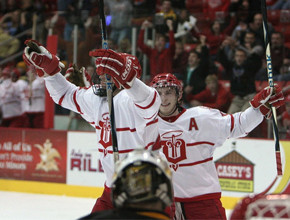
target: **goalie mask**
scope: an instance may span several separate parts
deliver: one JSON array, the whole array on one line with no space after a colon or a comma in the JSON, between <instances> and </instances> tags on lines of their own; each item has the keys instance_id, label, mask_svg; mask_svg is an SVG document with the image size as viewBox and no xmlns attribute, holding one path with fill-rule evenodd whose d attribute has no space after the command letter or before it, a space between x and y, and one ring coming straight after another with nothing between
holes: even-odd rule
<instances>
[{"instance_id":1,"label":"goalie mask","mask_svg":"<svg viewBox=\"0 0 290 220\"><path fill-rule=\"evenodd\" d=\"M165 160L151 152L141 149L136 149L128 154L125 158L117 163L115 174L113 178L112 191L112 200L115 207L123 207L130 206L130 204L136 204L140 203L140 206L145 203L151 203L157 201L161 201L163 208L170 206L173 200L172 197L171 172Z\"/></svg>"}]
</instances>

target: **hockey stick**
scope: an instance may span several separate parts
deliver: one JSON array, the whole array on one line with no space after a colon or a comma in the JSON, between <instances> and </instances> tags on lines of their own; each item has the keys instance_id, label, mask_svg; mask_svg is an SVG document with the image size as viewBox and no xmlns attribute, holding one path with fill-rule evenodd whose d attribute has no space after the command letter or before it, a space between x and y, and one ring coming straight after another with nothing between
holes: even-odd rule
<instances>
[{"instance_id":1,"label":"hockey stick","mask_svg":"<svg viewBox=\"0 0 290 220\"><path fill-rule=\"evenodd\" d=\"M111 128L112 145L113 151L115 165L119 159L119 155L117 141L114 112L113 97L113 83L110 75L106 74L106 84L107 98L109 109L110 120ZM99 14L101 23L102 39L102 48L104 49L108 49L107 37L106 24L104 9L104 4L103 0L99 0Z\"/></svg>"},{"instance_id":2,"label":"hockey stick","mask_svg":"<svg viewBox=\"0 0 290 220\"><path fill-rule=\"evenodd\" d=\"M261 10L263 18L264 41L266 49L266 56L267 70L269 86L273 91L274 87L274 84L272 70L272 65L270 47L270 42L268 29L267 18L267 13L266 2L265 0L261 0ZM278 128L277 125L277 118L276 111L275 107L271 106L272 114L273 130L275 142L276 162L278 176L282 176L282 168L280 151L279 134Z\"/></svg>"}]
</instances>

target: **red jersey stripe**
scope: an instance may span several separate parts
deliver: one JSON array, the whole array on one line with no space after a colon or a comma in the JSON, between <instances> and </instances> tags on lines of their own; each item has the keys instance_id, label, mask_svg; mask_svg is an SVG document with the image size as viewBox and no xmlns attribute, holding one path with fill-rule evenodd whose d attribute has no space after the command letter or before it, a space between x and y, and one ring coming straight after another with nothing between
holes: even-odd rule
<instances>
[{"instance_id":1,"label":"red jersey stripe","mask_svg":"<svg viewBox=\"0 0 290 220\"><path fill-rule=\"evenodd\" d=\"M154 124L158 122L158 118L154 119L156 120L151 121L146 124L146 127L152 125L150 124Z\"/></svg>"},{"instance_id":2,"label":"red jersey stripe","mask_svg":"<svg viewBox=\"0 0 290 220\"><path fill-rule=\"evenodd\" d=\"M133 128L126 127L122 128L116 128L116 131L121 132L125 131L136 132L136 128ZM146 127L156 123L158 122L158 121L157 117L155 120L151 121L146 124ZM95 130L96 129L100 130L102 128L98 126L95 126Z\"/></svg>"},{"instance_id":3,"label":"red jersey stripe","mask_svg":"<svg viewBox=\"0 0 290 220\"><path fill-rule=\"evenodd\" d=\"M78 112L81 114L83 114L78 103L77 104L76 96L76 92L78 91L75 91L73 97L74 102Z\"/></svg>"},{"instance_id":4,"label":"red jersey stripe","mask_svg":"<svg viewBox=\"0 0 290 220\"><path fill-rule=\"evenodd\" d=\"M59 100L58 104L61 105L64 98L66 94L64 94Z\"/></svg>"},{"instance_id":5,"label":"red jersey stripe","mask_svg":"<svg viewBox=\"0 0 290 220\"><path fill-rule=\"evenodd\" d=\"M196 165L203 163L205 163L209 161L213 160L213 157L209 157L211 158L203 159L205 160L198 161L191 163L177 164L170 164L170 167L173 167L175 165L179 167L193 166Z\"/></svg>"},{"instance_id":6,"label":"red jersey stripe","mask_svg":"<svg viewBox=\"0 0 290 220\"><path fill-rule=\"evenodd\" d=\"M149 120L157 116L158 112L156 112L156 113L152 115L152 116L148 118L144 118L144 119Z\"/></svg>"},{"instance_id":7,"label":"red jersey stripe","mask_svg":"<svg viewBox=\"0 0 290 220\"><path fill-rule=\"evenodd\" d=\"M125 131L136 132L136 128L131 129L128 127L124 127L126 128L116 128L116 131Z\"/></svg>"},{"instance_id":8,"label":"red jersey stripe","mask_svg":"<svg viewBox=\"0 0 290 220\"><path fill-rule=\"evenodd\" d=\"M231 127L230 131L232 132L234 127L234 118L232 114L230 115L231 117Z\"/></svg>"},{"instance_id":9,"label":"red jersey stripe","mask_svg":"<svg viewBox=\"0 0 290 220\"><path fill-rule=\"evenodd\" d=\"M128 153L136 149L128 149L124 150L120 150L117 152L123 154L124 153ZM150 144L149 142L145 148L146 149L148 149L150 146L151 145L155 144L153 143L155 142L150 142ZM99 147L98 151L102 153L106 151L104 149L100 149ZM109 154L113 154L113 151L111 150L107 150L108 155Z\"/></svg>"},{"instance_id":10,"label":"red jersey stripe","mask_svg":"<svg viewBox=\"0 0 290 220\"><path fill-rule=\"evenodd\" d=\"M157 95L157 92L155 91L153 100L152 101L148 106L143 107L139 105L135 104L136 106L142 109L148 109L149 108L155 103Z\"/></svg>"},{"instance_id":11,"label":"red jersey stripe","mask_svg":"<svg viewBox=\"0 0 290 220\"><path fill-rule=\"evenodd\" d=\"M204 144L212 145L213 147L214 143L210 142L202 141L203 142L199 142L189 143L185 145L188 146L192 146Z\"/></svg>"},{"instance_id":12,"label":"red jersey stripe","mask_svg":"<svg viewBox=\"0 0 290 220\"><path fill-rule=\"evenodd\" d=\"M128 153L134 150L135 149L129 149L125 150L119 150L118 153L123 154L124 153ZM113 151L111 150L107 150L108 155L109 154L113 154ZM98 149L98 151L102 153L106 151L103 149Z\"/></svg>"},{"instance_id":13,"label":"red jersey stripe","mask_svg":"<svg viewBox=\"0 0 290 220\"><path fill-rule=\"evenodd\" d=\"M156 142L150 142L150 144L149 142L145 148L147 150L150 146L154 144Z\"/></svg>"}]
</instances>

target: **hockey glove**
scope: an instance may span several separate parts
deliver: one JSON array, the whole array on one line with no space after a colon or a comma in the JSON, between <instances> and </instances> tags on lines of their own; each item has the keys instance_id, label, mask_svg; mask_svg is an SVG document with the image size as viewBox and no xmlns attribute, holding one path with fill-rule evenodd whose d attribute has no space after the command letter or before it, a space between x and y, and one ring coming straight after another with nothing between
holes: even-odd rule
<instances>
[{"instance_id":1,"label":"hockey glove","mask_svg":"<svg viewBox=\"0 0 290 220\"><path fill-rule=\"evenodd\" d=\"M79 69L78 68L75 64L70 64L70 65L65 74L65 78L72 83L78 86L83 87L89 87L91 84L91 79L90 75L87 72L85 68L83 67Z\"/></svg>"},{"instance_id":2,"label":"hockey glove","mask_svg":"<svg viewBox=\"0 0 290 220\"><path fill-rule=\"evenodd\" d=\"M129 54L123 53L117 53L112 50L98 49L90 52L90 56L96 57L96 71L98 75L109 74L112 78L117 88L121 88L121 86L127 89L131 88L132 85L135 78L140 78L141 74L141 67L138 60L135 56Z\"/></svg>"},{"instance_id":3,"label":"hockey glove","mask_svg":"<svg viewBox=\"0 0 290 220\"><path fill-rule=\"evenodd\" d=\"M268 119L272 117L271 105L277 109L285 103L283 94L281 88L276 83L274 86L274 90L269 87L267 87L262 90L257 94L254 97L250 102L251 106L256 109L259 109L262 114Z\"/></svg>"},{"instance_id":4,"label":"hockey glove","mask_svg":"<svg viewBox=\"0 0 290 220\"><path fill-rule=\"evenodd\" d=\"M51 76L61 71L61 68L64 68L64 64L60 62L58 57L52 54L44 47L39 43L37 41L31 40L26 40L25 43L27 45L24 50L23 57L23 59L28 66L34 66L37 72L37 73L40 77L49 75Z\"/></svg>"}]
</instances>

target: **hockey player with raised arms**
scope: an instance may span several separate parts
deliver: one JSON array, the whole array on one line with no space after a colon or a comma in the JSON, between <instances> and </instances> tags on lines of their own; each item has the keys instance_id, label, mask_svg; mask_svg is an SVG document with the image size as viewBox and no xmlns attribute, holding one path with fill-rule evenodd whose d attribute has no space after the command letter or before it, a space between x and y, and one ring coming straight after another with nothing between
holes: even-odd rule
<instances>
[{"instance_id":1,"label":"hockey player with raised arms","mask_svg":"<svg viewBox=\"0 0 290 220\"><path fill-rule=\"evenodd\" d=\"M161 104L159 112L158 123L160 138L160 153L166 157L172 171L175 206L175 219L226 219L225 211L220 200L221 196L221 189L213 159L213 155L215 148L220 146L229 138L233 138L244 137L262 122L264 115L267 119L271 117L271 112L269 104L277 108L284 104L284 97L282 93L281 88L275 85L274 92L268 87L259 92L250 102L251 106L243 112L238 112L234 114L225 114L216 109L212 109L207 107L195 107L188 109L181 107L182 85L175 76L169 73L162 73L154 77L150 85L158 90L161 100Z\"/></svg>"},{"instance_id":2,"label":"hockey player with raised arms","mask_svg":"<svg viewBox=\"0 0 290 220\"><path fill-rule=\"evenodd\" d=\"M113 99L115 114L115 121L119 154L120 160L128 153L136 148L140 148L151 149L158 135L157 120L157 116L160 103L160 98L156 90L146 85L137 78L141 76L141 68L139 62L135 56L123 53L117 53L112 50L98 49L90 52L90 56L96 57L96 70L98 74L103 75L99 78L104 78L104 74L109 74L112 78L117 88L113 91ZM44 47L34 40L33 42L38 48L28 46L24 49L23 58L26 63L35 67L39 76L44 76L45 83L50 95L55 103L80 114L90 123L95 126L98 144L96 147L101 155L100 158L106 177L105 188L101 197L97 199L96 203L93 208L92 212L114 208L110 196L110 189L112 182L112 177L114 170L114 164L111 135L108 102L104 92L99 89L84 88L78 87L71 83L60 73L62 65L59 61L58 57L52 54ZM31 45L27 42L24 43Z\"/></svg>"}]
</instances>

